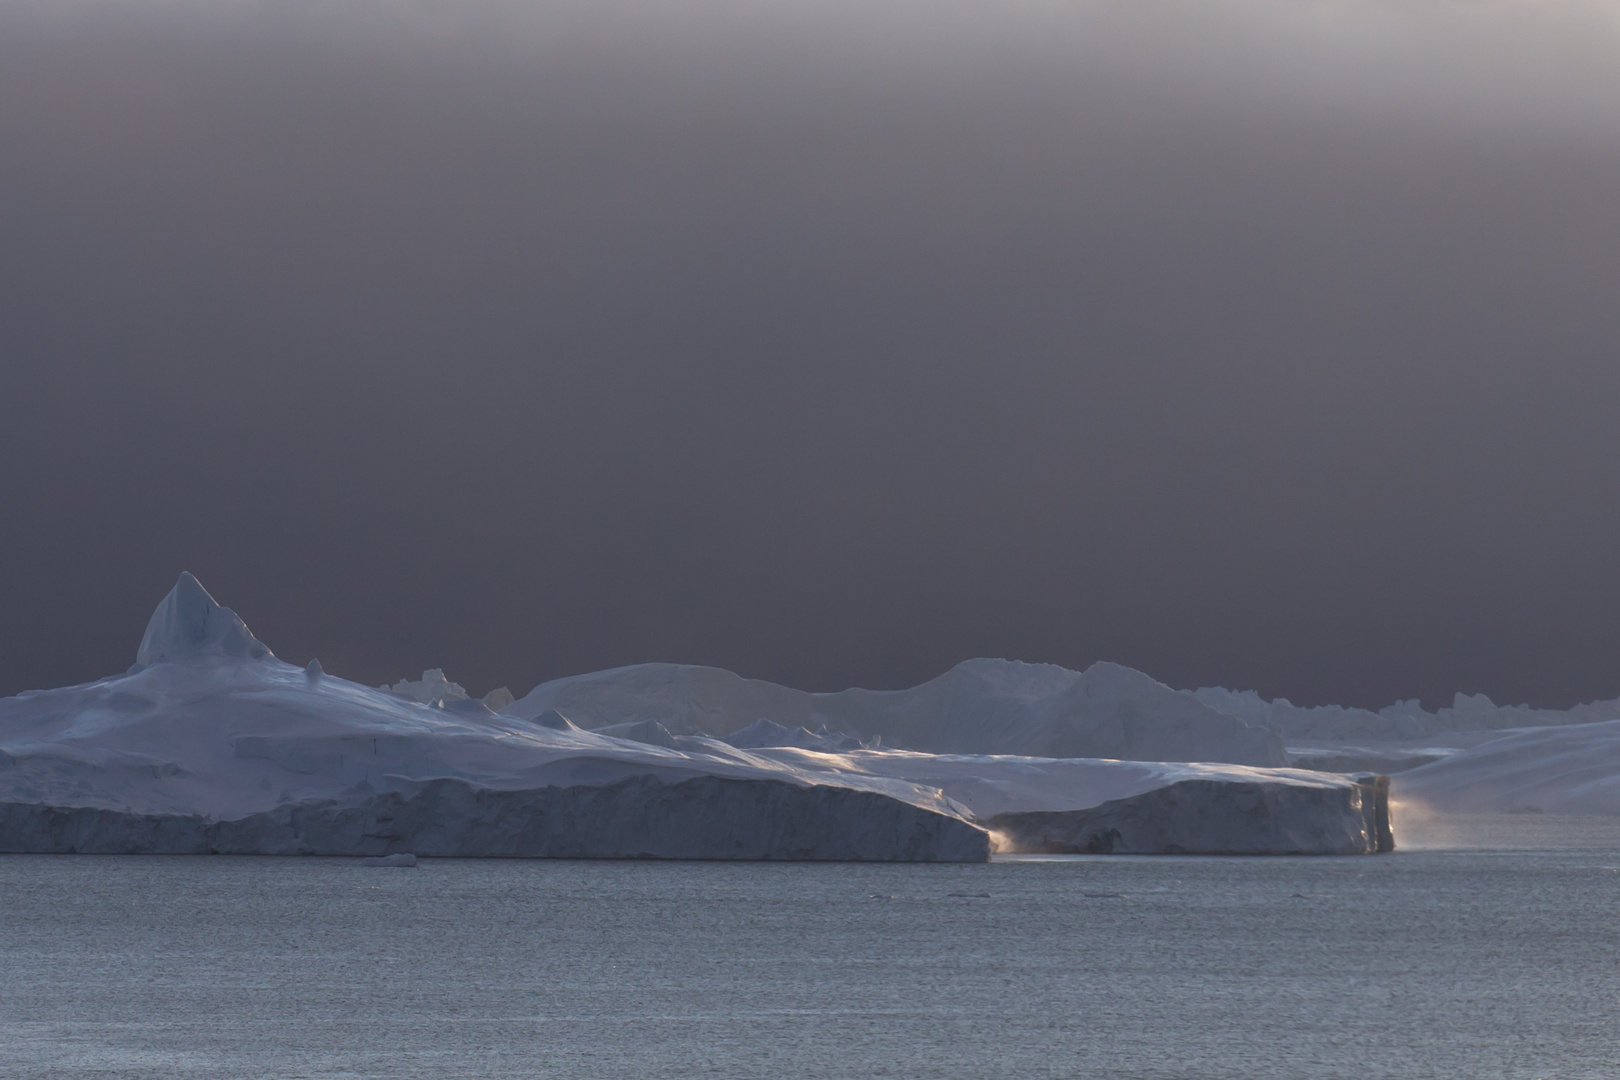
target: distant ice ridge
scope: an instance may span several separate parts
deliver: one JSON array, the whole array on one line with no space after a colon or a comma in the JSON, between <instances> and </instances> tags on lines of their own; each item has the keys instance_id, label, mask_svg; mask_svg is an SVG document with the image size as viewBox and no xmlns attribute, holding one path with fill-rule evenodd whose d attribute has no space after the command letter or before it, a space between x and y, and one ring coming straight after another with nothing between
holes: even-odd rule
<instances>
[{"instance_id":1,"label":"distant ice ridge","mask_svg":"<svg viewBox=\"0 0 1620 1080\"><path fill-rule=\"evenodd\" d=\"M895 691L846 690L833 693L809 693L741 677L721 669L671 664L643 664L555 680L543 684L505 709L507 715L530 718L555 708L589 729L656 720L673 734L727 737L763 719L780 727L848 733L858 741L943 754L997 754L1060 758L1214 762L1275 767L1289 764L1281 738L1269 728L1219 710L1127 667L1101 661L1081 673L1055 666L994 659L969 660L921 686Z\"/></svg>"},{"instance_id":2,"label":"distant ice ridge","mask_svg":"<svg viewBox=\"0 0 1620 1080\"><path fill-rule=\"evenodd\" d=\"M1274 731L1287 740L1413 741L1444 733L1509 730L1523 727L1581 724L1620 719L1620 698L1590 702L1567 710L1535 709L1526 705L1500 706L1483 694L1455 693L1452 705L1427 713L1417 699L1402 701L1375 711L1331 705L1307 707L1295 706L1286 697L1268 701L1254 691L1234 691L1216 687L1203 687L1189 693L1211 707Z\"/></svg>"},{"instance_id":3,"label":"distant ice ridge","mask_svg":"<svg viewBox=\"0 0 1620 1080\"><path fill-rule=\"evenodd\" d=\"M119 677L0 700L0 851L132 851L789 859L981 860L993 842L981 819L1007 814L1074 811L1122 800L1186 819L1123 834L1122 847L1171 843L1181 849L1207 850L1338 851L1375 848L1363 786L1341 776L1268 766L1281 755L1275 737L1124 668L1101 664L1085 673L995 661L972 662L912 692L807 695L709 669L651 665L551 683L498 713L435 670L380 690L280 661L187 574L157 609L142 648L148 662ZM1212 757L1212 762L1125 761L1029 752L1059 745ZM951 748L993 743L1003 752L938 754L887 749L888 733L871 730L880 721L910 741ZM1300 797L1248 805L1230 795L1258 785L1298 790ZM1205 782L1191 803L1152 795L1186 781ZM1255 828L1254 812L1289 817L1280 829ZM1234 838L1285 834L1284 848Z\"/></svg>"}]
</instances>

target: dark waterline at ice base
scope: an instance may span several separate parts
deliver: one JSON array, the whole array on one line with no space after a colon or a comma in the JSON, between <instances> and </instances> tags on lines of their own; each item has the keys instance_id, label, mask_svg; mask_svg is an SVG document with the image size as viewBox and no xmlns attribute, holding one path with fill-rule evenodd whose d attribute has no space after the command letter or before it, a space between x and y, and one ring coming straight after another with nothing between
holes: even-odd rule
<instances>
[{"instance_id":1,"label":"dark waterline at ice base","mask_svg":"<svg viewBox=\"0 0 1620 1080\"><path fill-rule=\"evenodd\" d=\"M652 1077L1124 1077L1569 1078L1609 1076L1620 1051L1612 1004L1620 998L1620 820L1529 817L1414 827L1416 848L1384 859L1032 858L981 865L906 865L430 860L411 870L326 858L0 856L0 1075L17 1078ZM1479 841L1541 850L1468 849Z\"/></svg>"}]
</instances>

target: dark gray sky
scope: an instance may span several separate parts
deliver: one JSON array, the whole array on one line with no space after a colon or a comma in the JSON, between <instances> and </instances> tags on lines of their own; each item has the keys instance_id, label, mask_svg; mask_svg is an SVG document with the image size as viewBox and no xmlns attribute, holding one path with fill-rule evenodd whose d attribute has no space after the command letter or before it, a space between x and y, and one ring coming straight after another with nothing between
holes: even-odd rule
<instances>
[{"instance_id":1,"label":"dark gray sky","mask_svg":"<svg viewBox=\"0 0 1620 1080\"><path fill-rule=\"evenodd\" d=\"M372 683L440 665L475 691L644 659L708 663L809 689L907 686L975 654L1083 665L1112 658L1182 687L1218 683L1309 703L1445 702L1457 688L1549 706L1620 693L1620 17L1613 3L1452 2L719 2L74 2L0 4L0 693L85 680L129 665L149 610L188 568L283 657Z\"/></svg>"}]
</instances>

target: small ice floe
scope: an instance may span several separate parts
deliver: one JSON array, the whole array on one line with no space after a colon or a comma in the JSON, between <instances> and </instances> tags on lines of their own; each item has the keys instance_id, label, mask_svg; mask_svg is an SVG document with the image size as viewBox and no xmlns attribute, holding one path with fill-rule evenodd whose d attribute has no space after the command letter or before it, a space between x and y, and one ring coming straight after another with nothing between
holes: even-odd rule
<instances>
[{"instance_id":1,"label":"small ice floe","mask_svg":"<svg viewBox=\"0 0 1620 1080\"><path fill-rule=\"evenodd\" d=\"M408 867L416 867L418 862L417 857L411 853L400 853L379 857L365 857L360 860L361 866Z\"/></svg>"}]
</instances>

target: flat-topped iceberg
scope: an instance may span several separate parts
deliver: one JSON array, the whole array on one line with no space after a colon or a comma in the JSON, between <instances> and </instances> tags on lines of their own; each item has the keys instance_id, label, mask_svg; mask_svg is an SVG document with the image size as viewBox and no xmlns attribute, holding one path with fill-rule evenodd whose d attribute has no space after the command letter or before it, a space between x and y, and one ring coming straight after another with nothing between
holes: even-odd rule
<instances>
[{"instance_id":1,"label":"flat-topped iceberg","mask_svg":"<svg viewBox=\"0 0 1620 1080\"><path fill-rule=\"evenodd\" d=\"M1007 812L984 819L1001 850L1059 854L1182 853L1262 855L1367 853L1370 839L1374 851L1387 852L1395 847L1388 814L1387 777L1369 775L1354 785L1294 783L1269 778L1240 780L1217 778L1185 779L1133 796L1078 810Z\"/></svg>"}]
</instances>

